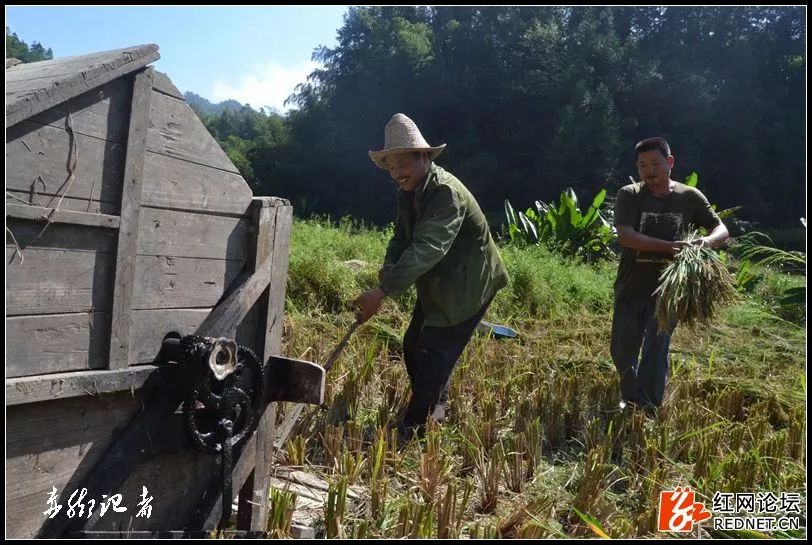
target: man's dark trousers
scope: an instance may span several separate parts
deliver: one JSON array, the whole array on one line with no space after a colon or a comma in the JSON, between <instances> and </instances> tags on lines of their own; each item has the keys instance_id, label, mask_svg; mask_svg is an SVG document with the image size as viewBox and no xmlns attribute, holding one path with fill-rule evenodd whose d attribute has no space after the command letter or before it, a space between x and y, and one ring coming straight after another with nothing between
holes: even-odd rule
<instances>
[{"instance_id":1,"label":"man's dark trousers","mask_svg":"<svg viewBox=\"0 0 812 545\"><path fill-rule=\"evenodd\" d=\"M656 296L649 297L616 297L613 316L611 340L611 354L620 378L620 387L623 400L640 406L652 408L660 406L663 400L669 366L669 347L672 329L668 332L659 333L655 313Z\"/></svg>"},{"instance_id":2,"label":"man's dark trousers","mask_svg":"<svg viewBox=\"0 0 812 545\"><path fill-rule=\"evenodd\" d=\"M445 405L447 400L449 379L458 360L490 303L486 303L475 315L461 323L450 327L440 327L424 326L424 316L419 298L403 341L405 362L411 385L411 397L400 429L402 436L409 436L415 429L419 436L423 435L427 418L438 403Z\"/></svg>"}]
</instances>

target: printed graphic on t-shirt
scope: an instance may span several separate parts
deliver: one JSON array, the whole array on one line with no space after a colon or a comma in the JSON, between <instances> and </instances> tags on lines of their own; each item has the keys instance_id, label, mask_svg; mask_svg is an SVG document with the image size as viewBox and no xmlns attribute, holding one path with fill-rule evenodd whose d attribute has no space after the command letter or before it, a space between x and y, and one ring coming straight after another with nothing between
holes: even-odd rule
<instances>
[{"instance_id":1,"label":"printed graphic on t-shirt","mask_svg":"<svg viewBox=\"0 0 812 545\"><path fill-rule=\"evenodd\" d=\"M642 212L639 227L639 232L646 235L663 240L673 241L678 240L680 234L682 230L683 215L679 213L662 213ZM667 254L659 252L638 252L637 261L647 261L652 260L656 262L663 261Z\"/></svg>"}]
</instances>

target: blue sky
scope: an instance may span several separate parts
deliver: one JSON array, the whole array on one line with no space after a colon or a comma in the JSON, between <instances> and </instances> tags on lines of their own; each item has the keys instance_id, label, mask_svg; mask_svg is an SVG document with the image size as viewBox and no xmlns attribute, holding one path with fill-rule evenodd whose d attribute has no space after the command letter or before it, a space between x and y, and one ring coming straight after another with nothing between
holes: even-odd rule
<instances>
[{"instance_id":1,"label":"blue sky","mask_svg":"<svg viewBox=\"0 0 812 545\"><path fill-rule=\"evenodd\" d=\"M314 49L320 45L334 48L347 6L191 7L49 6L6 6L6 27L29 45L36 41L53 51L55 58L78 55L150 43L158 44L161 57L153 66L168 75L182 92L192 91L214 102L232 98L257 108L270 106L284 112L283 102L317 65L310 59Z\"/></svg>"}]
</instances>

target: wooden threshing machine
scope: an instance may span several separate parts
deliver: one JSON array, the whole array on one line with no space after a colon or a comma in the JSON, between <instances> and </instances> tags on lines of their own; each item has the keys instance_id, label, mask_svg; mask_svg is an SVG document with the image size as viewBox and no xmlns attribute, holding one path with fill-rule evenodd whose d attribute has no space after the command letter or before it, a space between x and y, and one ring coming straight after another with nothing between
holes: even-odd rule
<instances>
[{"instance_id":1,"label":"wooden threshing machine","mask_svg":"<svg viewBox=\"0 0 812 545\"><path fill-rule=\"evenodd\" d=\"M292 208L286 200L271 197L253 198L251 189L166 75L147 66L159 58L157 45L146 45L113 51L6 67L6 531L8 537L120 536L203 531L225 526L231 514L232 498L238 496L237 527L247 532L265 530L275 430L275 401L322 403L325 371L319 366L280 357Z\"/></svg>"}]
</instances>

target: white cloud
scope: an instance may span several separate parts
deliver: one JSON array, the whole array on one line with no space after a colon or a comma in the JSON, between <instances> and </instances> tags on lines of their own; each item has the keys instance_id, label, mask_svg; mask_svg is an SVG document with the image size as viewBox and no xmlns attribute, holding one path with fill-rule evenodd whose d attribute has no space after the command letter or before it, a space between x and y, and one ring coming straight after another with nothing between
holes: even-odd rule
<instances>
[{"instance_id":1,"label":"white cloud","mask_svg":"<svg viewBox=\"0 0 812 545\"><path fill-rule=\"evenodd\" d=\"M273 61L257 67L254 73L243 77L236 84L219 78L213 85L212 102L219 102L229 99L234 99L244 104L248 103L255 109L269 106L275 108L280 112L286 112L291 106L283 106L284 101L293 93L297 84L306 82L307 75L322 65L312 60L300 65L290 68L286 68Z\"/></svg>"}]
</instances>

